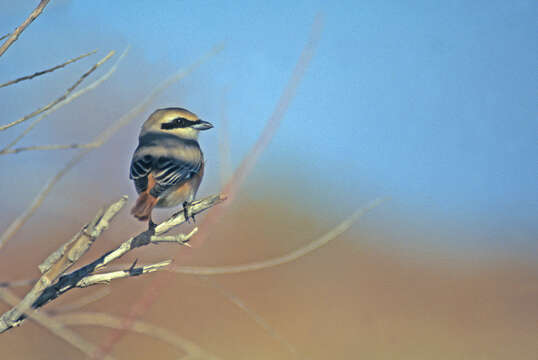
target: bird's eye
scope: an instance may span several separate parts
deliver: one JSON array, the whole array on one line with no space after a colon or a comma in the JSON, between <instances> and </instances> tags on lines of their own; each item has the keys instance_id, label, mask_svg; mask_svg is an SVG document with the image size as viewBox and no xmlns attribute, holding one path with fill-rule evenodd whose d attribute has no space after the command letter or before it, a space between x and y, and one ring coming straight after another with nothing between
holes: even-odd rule
<instances>
[{"instance_id":1,"label":"bird's eye","mask_svg":"<svg viewBox=\"0 0 538 360\"><path fill-rule=\"evenodd\" d=\"M187 125L186 119L182 118L177 118L176 121L177 126L180 127L186 127Z\"/></svg>"}]
</instances>

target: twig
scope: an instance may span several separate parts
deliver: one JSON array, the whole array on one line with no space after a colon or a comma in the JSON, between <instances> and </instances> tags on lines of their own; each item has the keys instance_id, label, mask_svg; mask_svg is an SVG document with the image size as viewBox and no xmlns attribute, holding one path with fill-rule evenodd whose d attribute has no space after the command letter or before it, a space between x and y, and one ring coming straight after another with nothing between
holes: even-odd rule
<instances>
[{"instance_id":1,"label":"twig","mask_svg":"<svg viewBox=\"0 0 538 360\"><path fill-rule=\"evenodd\" d=\"M0 37L0 41L6 38L12 34L8 33Z\"/></svg>"},{"instance_id":2,"label":"twig","mask_svg":"<svg viewBox=\"0 0 538 360\"><path fill-rule=\"evenodd\" d=\"M23 31L42 13L44 9L51 0L41 0L39 4L36 8L20 26L15 29L15 30L9 37L0 47L0 56L2 56L6 51L18 38Z\"/></svg>"},{"instance_id":3,"label":"twig","mask_svg":"<svg viewBox=\"0 0 538 360\"><path fill-rule=\"evenodd\" d=\"M72 93L63 101L43 113L30 124L27 128L2 150L0 150L0 155L5 153L15 145L30 132L40 122L47 116L53 112L64 106L68 104L85 93L94 89L110 77L117 69L119 64L127 54L129 50L129 45L119 57L114 64L107 72L98 79L84 88Z\"/></svg>"},{"instance_id":4,"label":"twig","mask_svg":"<svg viewBox=\"0 0 538 360\"><path fill-rule=\"evenodd\" d=\"M93 143L97 146L85 149L75 156L49 181L32 202L28 208L23 211L8 227L0 237L0 249L4 246L7 241L15 235L15 234L34 213L40 206L53 187L68 171L85 157L89 152L105 143L112 135L135 118L140 113L146 109L156 96L163 92L166 88L188 75L211 57L222 51L223 46L217 46L200 58L194 63L185 69L181 69L156 87L140 104L136 106L126 114L95 137Z\"/></svg>"},{"instance_id":5,"label":"twig","mask_svg":"<svg viewBox=\"0 0 538 360\"><path fill-rule=\"evenodd\" d=\"M109 226L109 222L121 209L125 204L128 198L125 197L112 204L105 210L101 210L93 220L93 221L85 226L70 240L53 253L39 266L42 276L19 304L3 314L0 318L0 333L14 326L42 295L49 286L53 283L79 259L89 248L95 239Z\"/></svg>"},{"instance_id":6,"label":"twig","mask_svg":"<svg viewBox=\"0 0 538 360\"><path fill-rule=\"evenodd\" d=\"M216 267L190 267L184 266L170 267L169 270L178 273L196 275L209 275L232 274L258 270L265 269L293 261L325 245L332 240L333 240L346 231L362 216L387 200L386 198L379 198L367 204L365 207L360 208L350 216L335 227L317 239L303 247L279 257L263 261L240 265Z\"/></svg>"},{"instance_id":7,"label":"twig","mask_svg":"<svg viewBox=\"0 0 538 360\"><path fill-rule=\"evenodd\" d=\"M242 311L251 319L268 333L272 337L279 342L295 357L297 357L297 351L293 345L282 336L271 326L258 314L244 303L240 298L225 289L217 282L215 280L205 276L200 276L199 278L203 279L222 295L227 298L230 302L236 306Z\"/></svg>"},{"instance_id":8,"label":"twig","mask_svg":"<svg viewBox=\"0 0 538 360\"><path fill-rule=\"evenodd\" d=\"M67 98L71 92L75 90L75 88L79 86L81 82L100 66L114 55L115 51L114 50L109 52L106 56L94 65L77 80L71 87L67 89L65 93L57 99L46 105L25 116L5 125L0 126L0 131L3 131L11 127L21 123L33 117L50 109L59 103Z\"/></svg>"},{"instance_id":9,"label":"twig","mask_svg":"<svg viewBox=\"0 0 538 360\"><path fill-rule=\"evenodd\" d=\"M26 314L27 316L59 337L76 348L78 349L88 357L92 356L100 350L94 345L88 342L82 337L75 332L65 326L65 324L61 321L44 313L38 312L32 309L29 309ZM0 289L0 298L13 307L21 300L9 290L5 289ZM109 355L105 358L109 360L115 359Z\"/></svg>"},{"instance_id":10,"label":"twig","mask_svg":"<svg viewBox=\"0 0 538 360\"><path fill-rule=\"evenodd\" d=\"M141 321L134 321L129 330L155 338L169 344L178 349L198 359L207 359L218 360L216 356L210 354L201 348L196 344L179 336L172 332L157 326ZM126 319L110 314L95 312L82 312L55 316L54 318L58 321L66 325L90 325L106 327L110 328L121 329Z\"/></svg>"},{"instance_id":11,"label":"twig","mask_svg":"<svg viewBox=\"0 0 538 360\"><path fill-rule=\"evenodd\" d=\"M82 297L74 301L67 304L63 304L59 307L52 309L46 310L47 314L52 315L56 315L62 313L69 312L74 310L78 310L90 304L98 301L109 295L113 291L111 291L110 287L102 287L90 294Z\"/></svg>"},{"instance_id":12,"label":"twig","mask_svg":"<svg viewBox=\"0 0 538 360\"><path fill-rule=\"evenodd\" d=\"M219 140L218 144L219 148L220 160L219 166L220 174L221 186L224 187L231 178L232 170L232 164L230 150L230 145L229 122L227 114L227 92L228 91L224 90L221 98L220 113L219 119L220 119L218 130L219 130Z\"/></svg>"},{"instance_id":13,"label":"twig","mask_svg":"<svg viewBox=\"0 0 538 360\"><path fill-rule=\"evenodd\" d=\"M111 280L142 275L145 274L160 270L169 265L173 261L167 260L158 263L137 267L130 268L126 270L114 271L115 272L102 273L91 275L86 276L80 280L75 284L75 287L83 288L99 284L108 284Z\"/></svg>"},{"instance_id":14,"label":"twig","mask_svg":"<svg viewBox=\"0 0 538 360\"><path fill-rule=\"evenodd\" d=\"M158 225L152 230L145 231L123 242L115 249L103 255L93 262L70 273L63 275L70 266L78 261L104 229L108 227L110 221L124 205L126 201L126 196L109 207L104 211L100 211L91 223L87 225L74 237L48 257L39 267L43 274L31 290L18 305L2 315L0 319L0 333L20 324L24 320L26 312L31 308L38 309L73 288L105 283L113 279L140 275L158 270L168 265L171 261L124 270L101 274L94 274L133 249L150 244L169 243L173 242L183 246L195 234L196 230L186 235L166 236L159 236L174 227L186 221L182 211L174 215L164 222ZM190 207L188 211L194 215L204 211L222 201L222 196L216 195L194 202Z\"/></svg>"},{"instance_id":15,"label":"twig","mask_svg":"<svg viewBox=\"0 0 538 360\"><path fill-rule=\"evenodd\" d=\"M56 183L74 166L89 152L89 149L80 153L73 158L55 175L49 180L27 208L16 218L0 236L0 249L6 244L8 240L12 238L17 232L35 212L41 205Z\"/></svg>"},{"instance_id":16,"label":"twig","mask_svg":"<svg viewBox=\"0 0 538 360\"><path fill-rule=\"evenodd\" d=\"M42 71L36 72L34 74L21 77L14 80L12 80L2 84L0 84L0 88L8 86L22 81L31 79L35 77L40 76L44 74L52 72L56 70L64 67L72 63L91 55L95 53L96 53L97 50L95 50L90 52L69 60L61 64L48 69Z\"/></svg>"},{"instance_id":17,"label":"twig","mask_svg":"<svg viewBox=\"0 0 538 360\"><path fill-rule=\"evenodd\" d=\"M85 144L81 144L59 145L46 145L36 146L22 147L0 151L0 154L16 154L20 152L27 151L45 151L52 150L75 149L85 149L98 147L98 145L94 143L89 143Z\"/></svg>"},{"instance_id":18,"label":"twig","mask_svg":"<svg viewBox=\"0 0 538 360\"><path fill-rule=\"evenodd\" d=\"M239 188L242 184L248 174L252 169L262 152L267 146L274 135L294 97L303 76L314 54L315 49L320 39L323 26L323 21L321 15L317 15L313 25L309 39L301 54L299 59L287 84L279 99L278 103L266 124L261 135L253 147L245 157L238 168L234 173L232 178L224 189L224 192L229 195L232 202Z\"/></svg>"}]
</instances>

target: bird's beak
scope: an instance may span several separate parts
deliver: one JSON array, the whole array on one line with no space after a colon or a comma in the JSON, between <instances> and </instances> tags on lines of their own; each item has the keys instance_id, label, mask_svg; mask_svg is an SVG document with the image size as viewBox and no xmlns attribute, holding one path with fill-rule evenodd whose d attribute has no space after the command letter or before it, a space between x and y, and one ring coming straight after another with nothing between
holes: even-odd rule
<instances>
[{"instance_id":1,"label":"bird's beak","mask_svg":"<svg viewBox=\"0 0 538 360\"><path fill-rule=\"evenodd\" d=\"M207 130L213 128L213 125L210 123L206 121L200 120L199 119L196 123L191 126L193 128L200 131L203 130Z\"/></svg>"}]
</instances>

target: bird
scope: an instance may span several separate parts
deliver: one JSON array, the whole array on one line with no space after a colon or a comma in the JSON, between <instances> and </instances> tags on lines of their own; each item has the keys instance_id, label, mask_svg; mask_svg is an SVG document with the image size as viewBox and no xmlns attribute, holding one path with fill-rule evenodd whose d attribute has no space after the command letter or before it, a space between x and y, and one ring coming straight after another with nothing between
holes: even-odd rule
<instances>
[{"instance_id":1,"label":"bird","mask_svg":"<svg viewBox=\"0 0 538 360\"><path fill-rule=\"evenodd\" d=\"M155 225L152 220L152 210L156 207L168 208L183 205L184 216L188 222L190 217L194 220L194 216L188 213L188 209L195 197L203 177L204 171L204 157L198 141L199 131L207 130L213 127L211 123L202 120L195 114L186 109L178 107L169 107L155 110L143 124L139 136L139 143L132 157L129 179L133 180L138 197L131 211L132 215L140 221L148 221L150 228Z\"/></svg>"}]
</instances>

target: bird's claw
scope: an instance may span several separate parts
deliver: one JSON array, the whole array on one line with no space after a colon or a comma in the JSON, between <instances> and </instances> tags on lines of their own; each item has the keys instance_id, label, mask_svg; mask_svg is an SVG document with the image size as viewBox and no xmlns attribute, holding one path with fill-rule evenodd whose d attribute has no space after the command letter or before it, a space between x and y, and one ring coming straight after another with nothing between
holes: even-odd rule
<instances>
[{"instance_id":1,"label":"bird's claw","mask_svg":"<svg viewBox=\"0 0 538 360\"><path fill-rule=\"evenodd\" d=\"M186 202L184 202L183 205L183 211L185 219L187 223L190 223L190 220L188 219L192 218L194 224L195 222L196 224L195 216L189 211L190 209L190 203Z\"/></svg>"},{"instance_id":2,"label":"bird's claw","mask_svg":"<svg viewBox=\"0 0 538 360\"><path fill-rule=\"evenodd\" d=\"M155 233L155 229L157 226L158 225L153 222L151 216L148 221L148 231L152 233L153 234Z\"/></svg>"}]
</instances>

